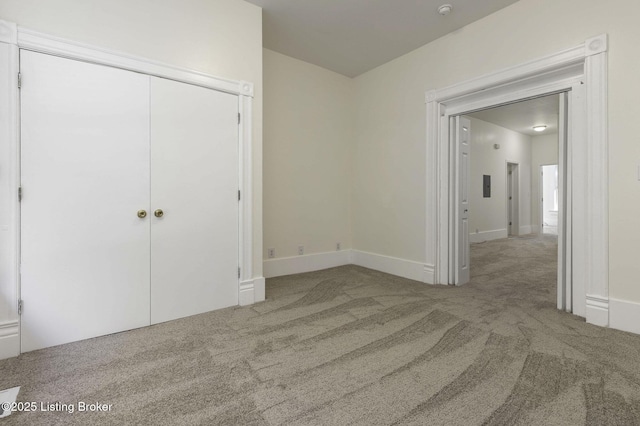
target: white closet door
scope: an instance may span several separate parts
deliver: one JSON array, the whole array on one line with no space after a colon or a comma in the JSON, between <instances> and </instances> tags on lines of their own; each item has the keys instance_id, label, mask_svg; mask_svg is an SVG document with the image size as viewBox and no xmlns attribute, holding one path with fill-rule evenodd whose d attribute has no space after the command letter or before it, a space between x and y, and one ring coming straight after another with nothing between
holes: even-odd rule
<instances>
[{"instance_id":1,"label":"white closet door","mask_svg":"<svg viewBox=\"0 0 640 426\"><path fill-rule=\"evenodd\" d=\"M238 304L238 126L238 103L237 96L178 82L151 77L151 211L151 322L156 323ZM158 208L164 212L161 218L153 214Z\"/></svg>"},{"instance_id":2,"label":"white closet door","mask_svg":"<svg viewBox=\"0 0 640 426\"><path fill-rule=\"evenodd\" d=\"M21 182L23 189L21 208L21 244L22 258L21 291L24 307L21 323L22 352L134 328L149 324L149 239L150 217L139 219L137 210L147 210L149 205L149 76L27 51L21 51L22 88L21 93Z\"/></svg>"}]
</instances>

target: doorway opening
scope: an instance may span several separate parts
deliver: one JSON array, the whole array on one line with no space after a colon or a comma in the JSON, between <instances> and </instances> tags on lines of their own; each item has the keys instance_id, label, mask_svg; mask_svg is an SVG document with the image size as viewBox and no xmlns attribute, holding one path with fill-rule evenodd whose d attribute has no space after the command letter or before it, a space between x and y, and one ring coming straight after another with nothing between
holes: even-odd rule
<instances>
[{"instance_id":1,"label":"doorway opening","mask_svg":"<svg viewBox=\"0 0 640 426\"><path fill-rule=\"evenodd\" d=\"M469 201L465 204L458 195L458 205L453 207L467 216L467 225L462 221L457 222L458 230L452 244L457 247L458 256L455 266L455 285L463 285L472 278L471 242L488 241L499 238L515 237L533 234L544 237L544 219L555 226L547 226L554 241L548 247L557 252L556 285L556 305L562 309L571 309L572 289L570 278L570 262L571 250L566 247L571 230L566 226L571 217L567 214L568 172L566 159L570 111L569 106L570 91L563 91L486 107L451 117L452 123L459 123L463 116L467 126L452 125L450 139L451 154L456 160L456 191L460 194L467 192ZM544 175L538 176L535 171L550 163L555 163L555 171L547 170L551 195L546 196L548 201L555 202L550 206L543 206ZM474 196L476 185L469 189L473 179L480 179L478 170L484 170L482 178L482 203L479 196ZM497 191L487 190L485 182L491 182L491 174L495 175L493 187L501 188ZM466 238L465 229L475 229L476 235ZM504 179L497 170L500 164L504 166ZM502 222L497 219L500 215L500 207L504 212ZM467 148L463 142L466 138L469 142ZM467 213L473 208L474 214ZM467 134L461 135L462 129Z\"/></svg>"},{"instance_id":2,"label":"doorway opening","mask_svg":"<svg viewBox=\"0 0 640 426\"><path fill-rule=\"evenodd\" d=\"M567 127L557 122L567 120L566 114L560 112L566 100L564 92L534 98L486 108L451 117L452 125L451 145L456 151L460 218L457 242L461 262L455 285L460 285L470 281L490 289L496 284L486 279L486 274L514 277L501 284L519 296L545 303L556 303L560 253L558 249L557 227L558 215L565 213L563 198L559 196L558 173L566 173L566 168L558 167L560 130ZM544 209L541 204L542 192L537 189L542 183L536 174L541 167L554 162L556 169L554 185L556 204ZM537 210L548 212L555 209L556 232L549 237L540 231L543 217ZM544 123L544 131L533 130ZM470 231L469 239L464 235L466 228ZM554 197L544 196L552 201Z\"/></svg>"},{"instance_id":3,"label":"doorway opening","mask_svg":"<svg viewBox=\"0 0 640 426\"><path fill-rule=\"evenodd\" d=\"M438 89L426 91L427 143L427 169L434 171L427 176L427 193L426 260L425 273L433 277L431 281L438 284L457 284L456 270L460 265L458 237L459 233L457 194L460 171L457 167L457 153L451 137L452 128L450 118L487 108L558 93L565 93L561 110L567 120L560 120L562 141L559 151L558 166L566 168L566 178L559 172L559 203L566 203L566 215L558 220L558 263L557 308L586 318L588 323L604 326L609 325L608 243L608 153L607 80L608 42L607 35L603 34L586 40L575 47L508 68Z\"/></svg>"}]
</instances>

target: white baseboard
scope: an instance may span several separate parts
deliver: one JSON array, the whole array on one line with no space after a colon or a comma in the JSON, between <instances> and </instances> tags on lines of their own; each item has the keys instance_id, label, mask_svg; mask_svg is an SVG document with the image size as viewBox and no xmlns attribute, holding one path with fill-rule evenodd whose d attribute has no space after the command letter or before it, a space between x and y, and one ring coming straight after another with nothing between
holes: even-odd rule
<instances>
[{"instance_id":1,"label":"white baseboard","mask_svg":"<svg viewBox=\"0 0 640 426\"><path fill-rule=\"evenodd\" d=\"M352 250L352 254L353 264L417 281L424 282L428 278L429 272L423 263L376 254L356 250ZM431 282L433 282L433 265L431 267Z\"/></svg>"},{"instance_id":2,"label":"white baseboard","mask_svg":"<svg viewBox=\"0 0 640 426\"><path fill-rule=\"evenodd\" d=\"M17 321L13 321L0 324L0 360L18 356L20 353L19 325Z\"/></svg>"},{"instance_id":3,"label":"white baseboard","mask_svg":"<svg viewBox=\"0 0 640 426\"><path fill-rule=\"evenodd\" d=\"M640 304L633 302L611 298L609 300L609 324L611 328L634 333L640 334Z\"/></svg>"},{"instance_id":4,"label":"white baseboard","mask_svg":"<svg viewBox=\"0 0 640 426\"><path fill-rule=\"evenodd\" d=\"M435 284L435 266L433 265L424 265L423 282L427 283L428 284Z\"/></svg>"},{"instance_id":5,"label":"white baseboard","mask_svg":"<svg viewBox=\"0 0 640 426\"><path fill-rule=\"evenodd\" d=\"M499 239L503 239L508 237L508 229L498 229L496 230L483 231L476 233L470 233L470 242L475 243L493 240Z\"/></svg>"},{"instance_id":6,"label":"white baseboard","mask_svg":"<svg viewBox=\"0 0 640 426\"><path fill-rule=\"evenodd\" d=\"M525 235L529 234L533 232L533 226L531 225L527 225L525 226L520 226L519 229L519 235Z\"/></svg>"},{"instance_id":7,"label":"white baseboard","mask_svg":"<svg viewBox=\"0 0 640 426\"><path fill-rule=\"evenodd\" d=\"M586 322L592 324L604 327L609 327L609 299L600 296L592 295L586 295Z\"/></svg>"},{"instance_id":8,"label":"white baseboard","mask_svg":"<svg viewBox=\"0 0 640 426\"><path fill-rule=\"evenodd\" d=\"M350 255L352 250L343 250L339 251L303 255L285 258L271 259L263 261L264 276L268 278L320 270L350 264L351 262Z\"/></svg>"},{"instance_id":9,"label":"white baseboard","mask_svg":"<svg viewBox=\"0 0 640 426\"><path fill-rule=\"evenodd\" d=\"M430 284L435 283L435 265L429 265L418 262L355 250L341 250L343 251L330 252L275 259L265 260L263 264L265 277L268 278L320 270L340 266L352 264ZM244 305L241 298L241 305Z\"/></svg>"},{"instance_id":10,"label":"white baseboard","mask_svg":"<svg viewBox=\"0 0 640 426\"><path fill-rule=\"evenodd\" d=\"M259 277L254 279L254 303L265 301L266 297L266 282L265 277Z\"/></svg>"},{"instance_id":11,"label":"white baseboard","mask_svg":"<svg viewBox=\"0 0 640 426\"><path fill-rule=\"evenodd\" d=\"M258 277L253 279L244 281L240 283L239 298L239 305L242 306L250 305L255 303L260 302L265 300L265 277Z\"/></svg>"}]
</instances>

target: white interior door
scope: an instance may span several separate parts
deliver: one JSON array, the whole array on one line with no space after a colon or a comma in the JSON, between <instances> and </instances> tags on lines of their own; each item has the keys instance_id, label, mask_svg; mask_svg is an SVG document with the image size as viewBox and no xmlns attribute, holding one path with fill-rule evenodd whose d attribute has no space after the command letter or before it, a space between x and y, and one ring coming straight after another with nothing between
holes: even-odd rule
<instances>
[{"instance_id":1,"label":"white interior door","mask_svg":"<svg viewBox=\"0 0 640 426\"><path fill-rule=\"evenodd\" d=\"M238 208L238 166L238 103L237 96L183 83L152 77L151 82L151 207L152 211L151 260L151 323L157 323L238 304ZM162 217L156 217L153 213L158 209L163 211Z\"/></svg>"},{"instance_id":2,"label":"white interior door","mask_svg":"<svg viewBox=\"0 0 640 426\"><path fill-rule=\"evenodd\" d=\"M572 312L573 295L572 297L573 288L571 275L568 271L572 271L572 267L567 264L571 262L572 257L571 236L571 216L565 215L571 199L570 192L571 188L567 186L567 181L566 177L570 169L568 150L568 122L569 112L568 95L566 92L559 95L558 140L558 180L557 184L558 202L558 220L557 224L558 240L558 260L557 283L557 305L558 309Z\"/></svg>"},{"instance_id":3,"label":"white interior door","mask_svg":"<svg viewBox=\"0 0 640 426\"><path fill-rule=\"evenodd\" d=\"M21 93L21 183L23 190L21 209L21 296L24 306L21 322L22 352L134 328L149 324L149 217L139 219L137 211L149 209L149 77L131 72L22 50L21 57L22 88Z\"/></svg>"},{"instance_id":4,"label":"white interior door","mask_svg":"<svg viewBox=\"0 0 640 426\"><path fill-rule=\"evenodd\" d=\"M508 163L507 166L507 220L508 234L509 236L513 235L513 166Z\"/></svg>"},{"instance_id":5,"label":"white interior door","mask_svg":"<svg viewBox=\"0 0 640 426\"><path fill-rule=\"evenodd\" d=\"M456 116L455 134L457 153L456 157L459 181L456 186L457 190L457 206L456 210L457 222L457 230L458 234L456 239L458 247L456 258L456 276L455 285L461 285L467 283L470 279L470 251L469 228L469 186L470 164L470 120L464 117Z\"/></svg>"},{"instance_id":6,"label":"white interior door","mask_svg":"<svg viewBox=\"0 0 640 426\"><path fill-rule=\"evenodd\" d=\"M513 163L507 162L507 173L506 177L507 187L507 194L506 198L507 206L507 218L508 236L515 236L520 235L519 216L519 163Z\"/></svg>"}]
</instances>

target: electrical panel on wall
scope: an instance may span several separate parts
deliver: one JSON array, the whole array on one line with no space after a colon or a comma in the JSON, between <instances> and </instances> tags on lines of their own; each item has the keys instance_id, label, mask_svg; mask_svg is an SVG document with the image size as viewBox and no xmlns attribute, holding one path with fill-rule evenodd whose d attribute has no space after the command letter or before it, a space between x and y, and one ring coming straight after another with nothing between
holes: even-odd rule
<instances>
[{"instance_id":1,"label":"electrical panel on wall","mask_svg":"<svg viewBox=\"0 0 640 426\"><path fill-rule=\"evenodd\" d=\"M490 198L491 196L491 176L489 175L483 175L483 197L486 198Z\"/></svg>"}]
</instances>

